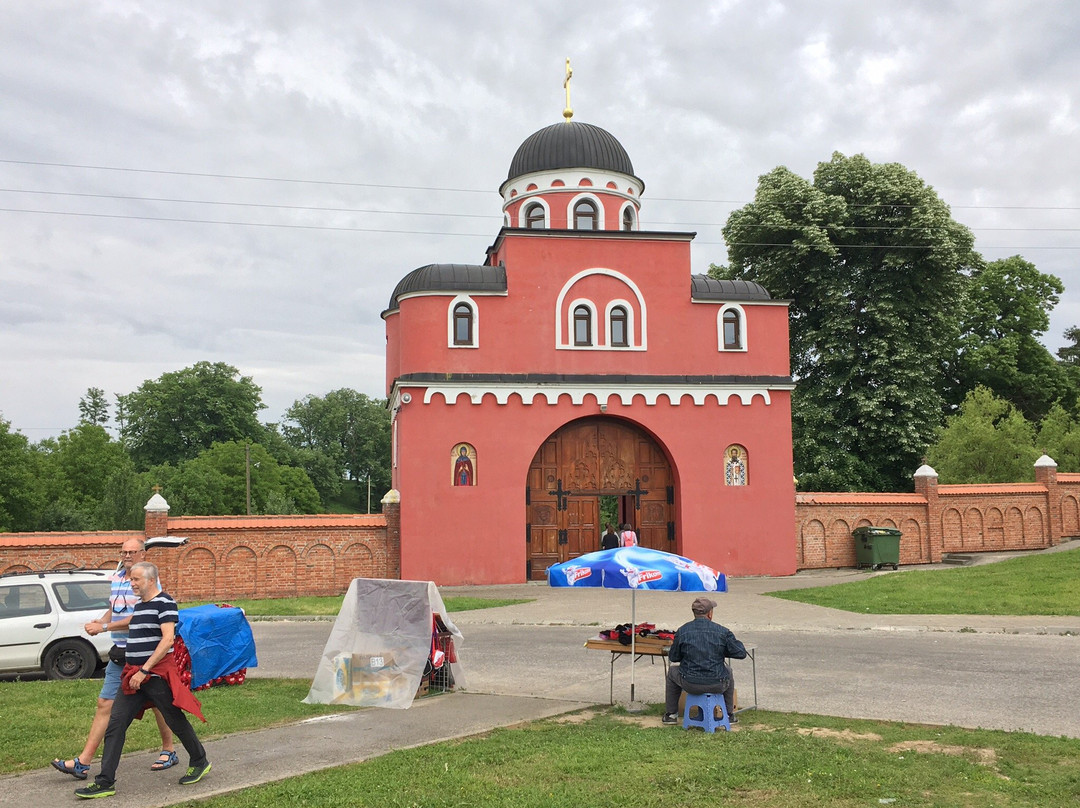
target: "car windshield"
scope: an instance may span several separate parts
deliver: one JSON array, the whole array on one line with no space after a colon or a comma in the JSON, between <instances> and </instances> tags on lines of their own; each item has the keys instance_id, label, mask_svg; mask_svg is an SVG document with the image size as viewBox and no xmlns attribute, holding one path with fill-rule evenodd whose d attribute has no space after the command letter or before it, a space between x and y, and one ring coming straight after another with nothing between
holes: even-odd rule
<instances>
[{"instance_id":1,"label":"car windshield","mask_svg":"<svg viewBox=\"0 0 1080 808\"><path fill-rule=\"evenodd\" d=\"M109 606L110 584L107 580L97 580L84 582L68 581L55 583L53 587L61 607L64 611L104 610Z\"/></svg>"}]
</instances>

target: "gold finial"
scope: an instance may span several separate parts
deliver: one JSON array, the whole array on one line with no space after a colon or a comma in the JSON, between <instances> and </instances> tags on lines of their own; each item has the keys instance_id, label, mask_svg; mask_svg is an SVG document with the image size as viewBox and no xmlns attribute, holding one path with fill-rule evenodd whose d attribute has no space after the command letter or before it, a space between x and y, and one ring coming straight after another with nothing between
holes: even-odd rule
<instances>
[{"instance_id":1,"label":"gold finial","mask_svg":"<svg viewBox=\"0 0 1080 808\"><path fill-rule=\"evenodd\" d=\"M161 486L156 484L152 486L152 490L153 490L155 494L160 494L162 490Z\"/></svg>"},{"instance_id":2,"label":"gold finial","mask_svg":"<svg viewBox=\"0 0 1080 808\"><path fill-rule=\"evenodd\" d=\"M565 76L563 85L566 93L566 107L563 112L565 122L570 122L573 115L573 111L571 107L570 94L570 80L573 75L569 57L566 59Z\"/></svg>"}]
</instances>

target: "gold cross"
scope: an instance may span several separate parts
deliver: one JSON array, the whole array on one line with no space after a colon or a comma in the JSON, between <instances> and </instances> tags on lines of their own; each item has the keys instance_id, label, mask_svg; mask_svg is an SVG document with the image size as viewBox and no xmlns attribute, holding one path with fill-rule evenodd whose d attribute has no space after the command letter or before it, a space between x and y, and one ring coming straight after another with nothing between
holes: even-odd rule
<instances>
[{"instance_id":1,"label":"gold cross","mask_svg":"<svg viewBox=\"0 0 1080 808\"><path fill-rule=\"evenodd\" d=\"M570 122L573 115L573 111L571 107L570 92L570 80L573 74L569 57L566 59L565 76L563 85L566 93L566 107L563 112L565 122Z\"/></svg>"}]
</instances>

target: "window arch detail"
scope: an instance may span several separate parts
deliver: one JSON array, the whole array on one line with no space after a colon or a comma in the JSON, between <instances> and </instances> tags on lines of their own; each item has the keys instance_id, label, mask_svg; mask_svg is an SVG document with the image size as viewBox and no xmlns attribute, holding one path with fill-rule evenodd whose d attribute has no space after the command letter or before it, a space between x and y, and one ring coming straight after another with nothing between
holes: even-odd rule
<instances>
[{"instance_id":1,"label":"window arch detail","mask_svg":"<svg viewBox=\"0 0 1080 808\"><path fill-rule=\"evenodd\" d=\"M634 308L628 301L617 299L611 301L607 304L605 313L606 331L606 344L613 348L628 348L633 344L634 326Z\"/></svg>"},{"instance_id":2,"label":"window arch detail","mask_svg":"<svg viewBox=\"0 0 1080 808\"><path fill-rule=\"evenodd\" d=\"M570 307L571 316L572 342L575 347L594 347L596 343L596 309L594 304L588 300L581 299L573 301Z\"/></svg>"},{"instance_id":3,"label":"window arch detail","mask_svg":"<svg viewBox=\"0 0 1080 808\"><path fill-rule=\"evenodd\" d=\"M717 317L718 351L747 351L747 334L745 313L741 306L733 304L725 304L719 311Z\"/></svg>"},{"instance_id":4,"label":"window arch detail","mask_svg":"<svg viewBox=\"0 0 1080 808\"><path fill-rule=\"evenodd\" d=\"M604 268L591 268L579 272L567 280L560 291L554 306L556 350L647 350L647 306L643 295L638 287L629 277L618 271ZM605 295L601 298L576 285L588 276L604 276L618 280L623 286L620 297ZM576 340L574 314L576 307L586 305L591 313L591 345L580 344ZM612 314L616 308L624 309L626 316L625 329L626 345L612 345ZM599 319L601 311L604 319Z\"/></svg>"},{"instance_id":5,"label":"window arch detail","mask_svg":"<svg viewBox=\"0 0 1080 808\"><path fill-rule=\"evenodd\" d=\"M601 201L594 193L581 193L572 198L567 209L567 220L569 229L582 230L605 230L605 210ZM588 220L593 226L579 226L579 213L584 213L586 209L590 209L593 213ZM582 225L586 221L582 219Z\"/></svg>"},{"instance_id":6,"label":"window arch detail","mask_svg":"<svg viewBox=\"0 0 1080 808\"><path fill-rule=\"evenodd\" d=\"M452 348L477 348L479 341L479 323L478 308L475 302L468 295L459 295L451 300L448 309L448 346Z\"/></svg>"},{"instance_id":7,"label":"window arch detail","mask_svg":"<svg viewBox=\"0 0 1080 808\"><path fill-rule=\"evenodd\" d=\"M547 201L540 197L535 197L522 202L518 210L518 227L530 229L545 229L550 227L551 218L550 211ZM539 212L542 212L542 220L539 219Z\"/></svg>"},{"instance_id":8,"label":"window arch detail","mask_svg":"<svg viewBox=\"0 0 1080 808\"><path fill-rule=\"evenodd\" d=\"M634 231L638 229L638 225L637 212L635 207L630 201L623 204L620 214L620 229L623 231Z\"/></svg>"}]
</instances>

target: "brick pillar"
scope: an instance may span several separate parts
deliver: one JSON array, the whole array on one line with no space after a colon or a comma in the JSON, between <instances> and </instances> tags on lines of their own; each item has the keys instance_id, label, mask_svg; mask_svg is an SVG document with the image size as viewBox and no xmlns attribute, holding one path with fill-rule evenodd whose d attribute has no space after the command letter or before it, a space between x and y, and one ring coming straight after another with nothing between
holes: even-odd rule
<instances>
[{"instance_id":1,"label":"brick pillar","mask_svg":"<svg viewBox=\"0 0 1080 808\"><path fill-rule=\"evenodd\" d=\"M938 493L938 473L927 464L923 464L914 474L914 481L915 493L925 498L926 502L926 543L925 552L930 563L940 562L943 554L943 542L941 512Z\"/></svg>"},{"instance_id":2,"label":"brick pillar","mask_svg":"<svg viewBox=\"0 0 1080 808\"><path fill-rule=\"evenodd\" d=\"M400 518L400 493L395 489L390 489L381 501L382 511L386 520L387 566L386 577L392 579L401 579L401 541Z\"/></svg>"},{"instance_id":3,"label":"brick pillar","mask_svg":"<svg viewBox=\"0 0 1080 808\"><path fill-rule=\"evenodd\" d=\"M1048 531L1047 536L1048 546L1060 544L1063 532L1061 506L1061 491L1057 483L1057 465L1055 461L1044 453L1035 463L1035 477L1036 483L1045 485L1047 490L1046 504L1047 502L1046 519Z\"/></svg>"},{"instance_id":4,"label":"brick pillar","mask_svg":"<svg viewBox=\"0 0 1080 808\"><path fill-rule=\"evenodd\" d=\"M147 539L154 537L164 536L168 535L168 521L169 505L159 492L155 492L144 507L145 515L145 521L144 534Z\"/></svg>"}]
</instances>

